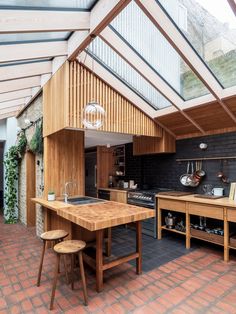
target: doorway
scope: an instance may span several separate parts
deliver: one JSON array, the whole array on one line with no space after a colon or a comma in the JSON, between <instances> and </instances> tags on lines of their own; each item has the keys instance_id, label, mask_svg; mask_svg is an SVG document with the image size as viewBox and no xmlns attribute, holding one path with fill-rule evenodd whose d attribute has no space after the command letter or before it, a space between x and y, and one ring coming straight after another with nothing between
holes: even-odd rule
<instances>
[{"instance_id":1,"label":"doorway","mask_svg":"<svg viewBox=\"0 0 236 314\"><path fill-rule=\"evenodd\" d=\"M4 201L4 162L4 147L5 143L6 142L2 141L0 143L0 212L3 213Z\"/></svg>"},{"instance_id":2,"label":"doorway","mask_svg":"<svg viewBox=\"0 0 236 314\"><path fill-rule=\"evenodd\" d=\"M91 151L85 153L85 194L86 196L97 197L97 151Z\"/></svg>"}]
</instances>

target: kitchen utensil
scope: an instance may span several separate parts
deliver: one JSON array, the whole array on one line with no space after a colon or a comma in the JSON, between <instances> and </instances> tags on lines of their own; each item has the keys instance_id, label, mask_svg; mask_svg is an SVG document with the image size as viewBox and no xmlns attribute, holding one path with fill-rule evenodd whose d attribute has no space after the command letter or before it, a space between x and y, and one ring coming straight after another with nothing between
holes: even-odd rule
<instances>
[{"instance_id":1,"label":"kitchen utensil","mask_svg":"<svg viewBox=\"0 0 236 314\"><path fill-rule=\"evenodd\" d=\"M202 189L205 195L212 195L212 191L213 187L211 184L207 184L202 186L204 187Z\"/></svg>"},{"instance_id":2,"label":"kitchen utensil","mask_svg":"<svg viewBox=\"0 0 236 314\"><path fill-rule=\"evenodd\" d=\"M223 194L224 188L218 187L217 188L213 188L212 190L212 194L215 196L223 196Z\"/></svg>"},{"instance_id":3,"label":"kitchen utensil","mask_svg":"<svg viewBox=\"0 0 236 314\"><path fill-rule=\"evenodd\" d=\"M175 223L176 217L172 217L174 216L170 213L168 213L168 214L165 218L166 227L170 229L173 229L175 225Z\"/></svg>"},{"instance_id":4,"label":"kitchen utensil","mask_svg":"<svg viewBox=\"0 0 236 314\"><path fill-rule=\"evenodd\" d=\"M206 173L205 172L202 168L202 161L199 161L198 164L198 169L197 167L195 174L196 172L196 176L199 176L201 179L204 175L205 176Z\"/></svg>"},{"instance_id":5,"label":"kitchen utensil","mask_svg":"<svg viewBox=\"0 0 236 314\"><path fill-rule=\"evenodd\" d=\"M194 187L198 186L200 182L200 179L196 176L195 175L193 162L191 162L191 167L192 171L191 175L188 176L187 181L189 184L189 186Z\"/></svg>"},{"instance_id":6,"label":"kitchen utensil","mask_svg":"<svg viewBox=\"0 0 236 314\"><path fill-rule=\"evenodd\" d=\"M188 176L190 175L189 170L190 166L190 162L187 163L187 168L186 173L180 176L180 183L185 186L189 186L189 183L187 181Z\"/></svg>"},{"instance_id":7,"label":"kitchen utensil","mask_svg":"<svg viewBox=\"0 0 236 314\"><path fill-rule=\"evenodd\" d=\"M217 177L221 179L223 183L229 183L229 181L227 177L225 175L223 171L223 160L221 160L221 170L217 173Z\"/></svg>"},{"instance_id":8,"label":"kitchen utensil","mask_svg":"<svg viewBox=\"0 0 236 314\"><path fill-rule=\"evenodd\" d=\"M123 186L125 189L129 187L129 183L128 182L124 182Z\"/></svg>"}]
</instances>

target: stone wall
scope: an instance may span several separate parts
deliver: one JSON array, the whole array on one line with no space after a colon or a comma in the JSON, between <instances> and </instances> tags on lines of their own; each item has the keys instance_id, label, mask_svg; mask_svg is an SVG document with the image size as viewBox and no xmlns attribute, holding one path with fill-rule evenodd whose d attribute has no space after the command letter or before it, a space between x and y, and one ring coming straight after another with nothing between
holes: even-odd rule
<instances>
[{"instance_id":1,"label":"stone wall","mask_svg":"<svg viewBox=\"0 0 236 314\"><path fill-rule=\"evenodd\" d=\"M26 161L24 156L21 162L19 170L18 192L19 194L19 218L21 222L25 224L27 223L26 210ZM35 121L42 116L42 94L40 94L32 103L22 114L18 119L18 125L22 128L26 127L24 120L28 119L31 121ZM43 193L43 155L35 155L36 181L36 197L41 197ZM44 223L43 218L42 207L36 204L36 234L39 235L44 231ZM26 136L29 143L34 133L35 127L33 126L26 129Z\"/></svg>"}]
</instances>

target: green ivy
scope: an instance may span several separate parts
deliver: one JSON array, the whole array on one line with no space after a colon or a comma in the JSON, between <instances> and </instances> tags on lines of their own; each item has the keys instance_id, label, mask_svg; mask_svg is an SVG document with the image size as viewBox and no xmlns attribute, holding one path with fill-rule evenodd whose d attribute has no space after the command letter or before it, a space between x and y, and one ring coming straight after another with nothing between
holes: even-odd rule
<instances>
[{"instance_id":1,"label":"green ivy","mask_svg":"<svg viewBox=\"0 0 236 314\"><path fill-rule=\"evenodd\" d=\"M35 129L35 133L34 133L29 145L29 149L35 154L42 154L43 152L43 144L42 127L42 122L41 122L37 124Z\"/></svg>"},{"instance_id":2,"label":"green ivy","mask_svg":"<svg viewBox=\"0 0 236 314\"><path fill-rule=\"evenodd\" d=\"M18 170L18 166L23 154L25 151L27 145L27 141L24 131L19 136L17 145L11 146L5 155L4 161L5 169L5 187L4 198L5 202L4 213L4 217L5 223L10 223L8 224L16 223L18 218L18 203L17 192Z\"/></svg>"}]
</instances>

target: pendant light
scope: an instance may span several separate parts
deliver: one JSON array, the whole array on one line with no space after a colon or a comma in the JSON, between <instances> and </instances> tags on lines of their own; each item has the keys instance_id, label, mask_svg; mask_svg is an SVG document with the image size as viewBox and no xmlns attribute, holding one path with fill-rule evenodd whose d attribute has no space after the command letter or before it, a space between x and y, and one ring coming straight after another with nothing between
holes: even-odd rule
<instances>
[{"instance_id":1,"label":"pendant light","mask_svg":"<svg viewBox=\"0 0 236 314\"><path fill-rule=\"evenodd\" d=\"M104 123L105 115L105 111L104 109L94 97L94 40L96 36L95 35L91 35L92 40L91 44L92 64L92 78L90 86L90 95L91 99L86 105L83 111L83 115L82 122L85 127L89 129L98 129L102 127Z\"/></svg>"}]
</instances>

